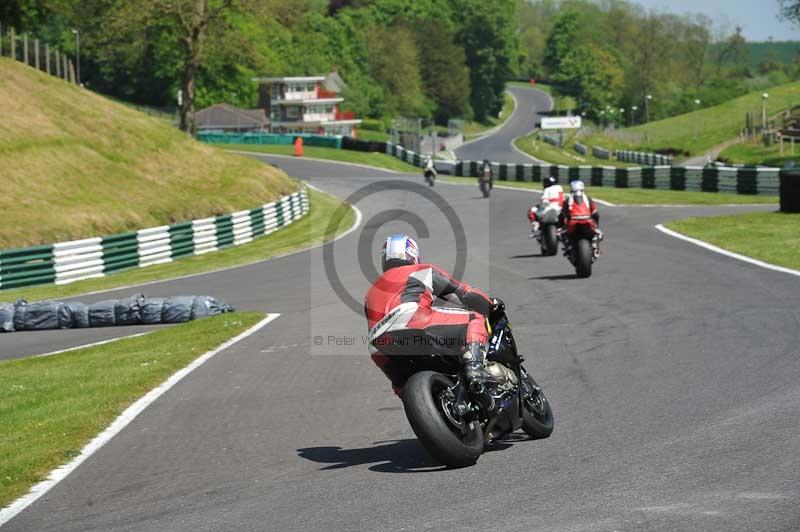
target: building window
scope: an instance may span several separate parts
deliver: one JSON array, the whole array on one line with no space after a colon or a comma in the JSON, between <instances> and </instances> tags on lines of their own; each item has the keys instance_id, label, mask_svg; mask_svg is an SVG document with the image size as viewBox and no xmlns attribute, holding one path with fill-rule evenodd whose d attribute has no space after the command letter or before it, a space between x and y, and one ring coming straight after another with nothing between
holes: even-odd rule
<instances>
[{"instance_id":1,"label":"building window","mask_svg":"<svg viewBox=\"0 0 800 532\"><path fill-rule=\"evenodd\" d=\"M286 108L286 115L287 119L292 120L297 119L299 115L299 108L295 106L291 106Z\"/></svg>"}]
</instances>

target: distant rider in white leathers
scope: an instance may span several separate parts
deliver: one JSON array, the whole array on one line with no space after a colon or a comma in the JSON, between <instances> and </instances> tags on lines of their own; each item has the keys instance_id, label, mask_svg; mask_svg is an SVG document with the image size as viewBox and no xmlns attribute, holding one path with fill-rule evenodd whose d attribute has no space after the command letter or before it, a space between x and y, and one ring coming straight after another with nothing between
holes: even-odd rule
<instances>
[{"instance_id":1,"label":"distant rider in white leathers","mask_svg":"<svg viewBox=\"0 0 800 532\"><path fill-rule=\"evenodd\" d=\"M531 225L531 233L528 238L535 238L540 227L536 214L538 210L544 206L551 205L560 207L563 203L564 199L564 190L558 183L557 177L552 176L545 179L543 183L543 190L540 204L532 206L529 210L528 215Z\"/></svg>"}]
</instances>

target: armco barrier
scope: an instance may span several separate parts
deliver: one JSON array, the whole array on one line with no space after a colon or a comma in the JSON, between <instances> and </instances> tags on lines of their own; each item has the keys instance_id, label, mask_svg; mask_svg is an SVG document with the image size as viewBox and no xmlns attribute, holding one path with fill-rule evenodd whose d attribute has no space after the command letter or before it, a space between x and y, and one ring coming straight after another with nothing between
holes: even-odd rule
<instances>
[{"instance_id":1,"label":"armco barrier","mask_svg":"<svg viewBox=\"0 0 800 532\"><path fill-rule=\"evenodd\" d=\"M672 165L673 157L655 153L641 152L626 150L616 150L616 156L617 160L621 161L653 166L656 165Z\"/></svg>"},{"instance_id":2,"label":"armco barrier","mask_svg":"<svg viewBox=\"0 0 800 532\"><path fill-rule=\"evenodd\" d=\"M592 149L593 156L602 159L610 159L610 151L604 148L594 146Z\"/></svg>"},{"instance_id":3,"label":"armco barrier","mask_svg":"<svg viewBox=\"0 0 800 532\"><path fill-rule=\"evenodd\" d=\"M588 147L585 145L579 142L574 142L574 147L575 151L584 156L588 154Z\"/></svg>"},{"instance_id":4,"label":"armco barrier","mask_svg":"<svg viewBox=\"0 0 800 532\"><path fill-rule=\"evenodd\" d=\"M198 255L249 242L256 238L273 232L304 216L309 210L307 192L303 190L251 210L240 211L231 214L151 228L133 232L26 248L0 250L0 289L4 289L49 283L64 284L79 280L103 276L115 271L170 262L183 256Z\"/></svg>"},{"instance_id":5,"label":"armco barrier","mask_svg":"<svg viewBox=\"0 0 800 532\"><path fill-rule=\"evenodd\" d=\"M556 176L564 182L578 178L593 186L657 189L686 190L746 194L779 195L779 168L757 167L682 167L663 165L621 168L609 166L570 166L543 164L520 164L492 163L494 174L498 180L540 182L547 176ZM435 161L437 171L458 176L476 177L481 165L479 161L458 160L454 161ZM420 165L420 156L391 143L387 143L386 153Z\"/></svg>"},{"instance_id":6,"label":"armco barrier","mask_svg":"<svg viewBox=\"0 0 800 532\"><path fill-rule=\"evenodd\" d=\"M298 136L303 138L304 145L308 146L329 147L338 149L342 148L342 136L328 136L308 134L278 134L257 132L255 133L233 133L206 131L197 133L197 139L202 142L213 144L245 144L268 145L292 145Z\"/></svg>"}]
</instances>

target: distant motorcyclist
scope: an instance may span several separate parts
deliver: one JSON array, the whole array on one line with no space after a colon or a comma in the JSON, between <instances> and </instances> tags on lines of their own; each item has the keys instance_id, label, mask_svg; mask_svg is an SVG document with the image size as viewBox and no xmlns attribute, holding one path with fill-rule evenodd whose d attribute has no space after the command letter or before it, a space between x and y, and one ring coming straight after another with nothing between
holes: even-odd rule
<instances>
[{"instance_id":1,"label":"distant motorcyclist","mask_svg":"<svg viewBox=\"0 0 800 532\"><path fill-rule=\"evenodd\" d=\"M384 242L381 252L383 274L369 289L365 298L365 312L369 329L369 348L372 359L390 380L394 391L399 397L406 381L413 372L408 357L391 355L421 355L434 352L459 356L467 383L481 385L496 374L486 372L485 363L488 335L485 317L503 303L491 299L482 291L453 278L450 274L435 265L421 263L419 249L415 241L406 235L392 235ZM468 309L440 308L432 306L435 298L448 298L454 296ZM491 404L491 395L484 391L483 399Z\"/></svg>"},{"instance_id":2,"label":"distant motorcyclist","mask_svg":"<svg viewBox=\"0 0 800 532\"><path fill-rule=\"evenodd\" d=\"M537 211L543 206L550 204L555 204L560 208L564 201L564 194L563 187L559 185L557 176L550 176L545 179L543 183L543 189L540 203L536 205L531 206L528 213L528 218L531 225L531 233L528 238L535 238L540 227L539 221L537 219Z\"/></svg>"},{"instance_id":3,"label":"distant motorcyclist","mask_svg":"<svg viewBox=\"0 0 800 532\"><path fill-rule=\"evenodd\" d=\"M432 181L437 178L437 172L432 157L428 156L425 161L423 172L423 174L426 179L432 186Z\"/></svg>"},{"instance_id":4,"label":"distant motorcyclist","mask_svg":"<svg viewBox=\"0 0 800 532\"><path fill-rule=\"evenodd\" d=\"M582 180L575 180L570 183L570 193L563 201L560 217L561 222L566 228L564 240L566 249L570 241L570 237L576 225L591 220L599 240L603 240L603 234L599 227L599 215L596 203L585 193L585 186Z\"/></svg>"},{"instance_id":5,"label":"distant motorcyclist","mask_svg":"<svg viewBox=\"0 0 800 532\"><path fill-rule=\"evenodd\" d=\"M494 175L491 163L488 159L484 159L481 164L481 168L479 174L479 180L485 180L487 177L491 186L493 183Z\"/></svg>"}]
</instances>

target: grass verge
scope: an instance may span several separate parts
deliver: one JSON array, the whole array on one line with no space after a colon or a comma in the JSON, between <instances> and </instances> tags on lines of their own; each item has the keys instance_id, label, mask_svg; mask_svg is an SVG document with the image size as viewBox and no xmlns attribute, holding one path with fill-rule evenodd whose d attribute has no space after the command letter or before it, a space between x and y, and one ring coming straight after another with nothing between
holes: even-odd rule
<instances>
[{"instance_id":1,"label":"grass verge","mask_svg":"<svg viewBox=\"0 0 800 532\"><path fill-rule=\"evenodd\" d=\"M375 152L367 152L320 147L303 147L304 155L311 158L331 160L372 166L400 172L420 173L421 169L386 154ZM292 146L275 145L229 144L219 146L226 149L279 155L294 156L294 150Z\"/></svg>"},{"instance_id":2,"label":"grass verge","mask_svg":"<svg viewBox=\"0 0 800 532\"><path fill-rule=\"evenodd\" d=\"M265 315L257 312L240 312L200 320L157 331L142 337L121 340L115 343L50 356L0 362L0 460L0 508L26 493L31 486L44 479L51 470L78 455L85 444L104 429L129 405L200 355L218 346L260 321Z\"/></svg>"},{"instance_id":3,"label":"grass verge","mask_svg":"<svg viewBox=\"0 0 800 532\"><path fill-rule=\"evenodd\" d=\"M613 159L609 160L601 159L595 157L590 153L584 156L574 151L575 135L570 135L565 142L565 148L560 148L552 145L537 138L537 132L526 136L517 138L514 143L517 148L530 155L551 164L565 165L569 166L584 165L599 166L632 167L637 165L617 161Z\"/></svg>"},{"instance_id":4,"label":"grass verge","mask_svg":"<svg viewBox=\"0 0 800 532\"><path fill-rule=\"evenodd\" d=\"M504 93L504 103L501 111L499 117L488 117L484 122L477 122L473 121L465 123L463 132L465 140L469 140L479 136L491 129L502 125L513 113L515 109L515 99L508 93Z\"/></svg>"},{"instance_id":5,"label":"grass verge","mask_svg":"<svg viewBox=\"0 0 800 532\"><path fill-rule=\"evenodd\" d=\"M24 298L31 301L52 298L62 298L83 293L166 279L261 261L277 255L302 249L322 241L327 234L328 223L342 202L335 197L309 189L310 211L305 217L276 232L243 245L208 254L183 258L172 263L131 270L96 279L91 279L65 285L43 285L4 291L0 291L0 300L9 301ZM339 233L351 228L355 218L353 210L349 208L339 223Z\"/></svg>"},{"instance_id":6,"label":"grass verge","mask_svg":"<svg viewBox=\"0 0 800 532\"><path fill-rule=\"evenodd\" d=\"M590 145L595 145L610 149L638 149L644 151L653 151L661 149L677 149L693 155L701 154L722 143L738 136L741 129L744 125L746 112L752 112L759 117L763 91L756 91L712 107L633 127L622 129L615 135L595 134L584 140ZM800 81L774 87L768 89L767 113L771 116L800 102Z\"/></svg>"},{"instance_id":7,"label":"grass verge","mask_svg":"<svg viewBox=\"0 0 800 532\"><path fill-rule=\"evenodd\" d=\"M800 270L800 214L792 214L776 212L758 212L734 215L710 217L695 217L665 224L671 229L681 233L710 243L725 249L776 265Z\"/></svg>"},{"instance_id":8,"label":"grass verge","mask_svg":"<svg viewBox=\"0 0 800 532\"><path fill-rule=\"evenodd\" d=\"M791 154L791 146L788 142L784 144L783 154L781 154L780 145L775 145L767 147L762 144L747 143L745 144L736 144L727 148L721 152L719 159L736 164L763 165L763 166L780 167L791 161L800 161L800 145L796 146L794 155Z\"/></svg>"},{"instance_id":9,"label":"grass verge","mask_svg":"<svg viewBox=\"0 0 800 532\"><path fill-rule=\"evenodd\" d=\"M667 205L715 205L738 204L771 204L779 202L776 196L756 196L719 193L647 189L630 189L591 186L587 186L587 193L594 198L622 205L646 205L650 204ZM533 182L495 181L497 185L523 189L541 191L541 183ZM440 176L442 181L477 186L476 178L468 177ZM562 184L566 189L568 185Z\"/></svg>"},{"instance_id":10,"label":"grass verge","mask_svg":"<svg viewBox=\"0 0 800 532\"><path fill-rule=\"evenodd\" d=\"M3 187L0 197L0 211L10 223L0 224L0 249L58 242L118 233L248 209L298 189L298 183L279 170L251 159L237 157L216 148L195 141L160 119L6 58L0 58L0 165Z\"/></svg>"}]
</instances>

